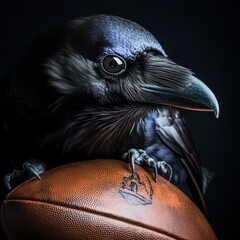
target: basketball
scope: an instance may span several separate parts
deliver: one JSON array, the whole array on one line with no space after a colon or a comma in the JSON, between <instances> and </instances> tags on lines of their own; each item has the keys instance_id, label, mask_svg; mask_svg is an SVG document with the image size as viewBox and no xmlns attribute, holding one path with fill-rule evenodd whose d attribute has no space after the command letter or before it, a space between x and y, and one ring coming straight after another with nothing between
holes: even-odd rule
<instances>
[{"instance_id":1,"label":"basketball","mask_svg":"<svg viewBox=\"0 0 240 240\"><path fill-rule=\"evenodd\" d=\"M98 159L72 163L51 169L41 174L41 179L31 178L12 190L5 198L1 207L1 224L7 239L56 239L73 240L78 239L104 240L109 239L126 240L130 239L143 240L149 239L153 240L158 239L168 240L172 239L211 240L217 238L211 226L205 217L193 202L182 192L169 182L160 176L155 181L152 173L140 166L136 165L134 177L132 175L130 165L123 161L112 159Z\"/></svg>"}]
</instances>

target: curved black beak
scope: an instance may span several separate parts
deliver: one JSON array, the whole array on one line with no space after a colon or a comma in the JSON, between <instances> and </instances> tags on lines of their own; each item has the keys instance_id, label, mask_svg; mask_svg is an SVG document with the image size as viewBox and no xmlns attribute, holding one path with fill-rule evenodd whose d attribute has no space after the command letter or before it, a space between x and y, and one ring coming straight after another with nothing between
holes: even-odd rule
<instances>
[{"instance_id":1,"label":"curved black beak","mask_svg":"<svg viewBox=\"0 0 240 240\"><path fill-rule=\"evenodd\" d=\"M147 68L148 74L145 75L149 77L146 81L148 82L141 84L141 91L144 101L159 104L169 105L175 107L199 111L213 111L218 119L219 113L219 105L217 100L215 96L211 90L201 81L193 75L191 71L187 69L182 67L171 61L166 58L161 58L153 56L148 59L149 67Z\"/></svg>"}]
</instances>

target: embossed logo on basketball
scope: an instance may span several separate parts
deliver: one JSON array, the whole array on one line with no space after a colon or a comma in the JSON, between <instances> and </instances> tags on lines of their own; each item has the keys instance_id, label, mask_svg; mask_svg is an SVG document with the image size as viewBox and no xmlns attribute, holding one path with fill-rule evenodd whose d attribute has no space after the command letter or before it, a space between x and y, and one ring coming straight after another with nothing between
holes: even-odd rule
<instances>
[{"instance_id":1,"label":"embossed logo on basketball","mask_svg":"<svg viewBox=\"0 0 240 240\"><path fill-rule=\"evenodd\" d=\"M152 204L152 201L153 191L151 183L148 177L145 175L140 176L139 174L135 173L135 175L134 175L123 177L123 180L121 184L121 188L119 191L123 198L129 203L133 205L143 205Z\"/></svg>"}]
</instances>

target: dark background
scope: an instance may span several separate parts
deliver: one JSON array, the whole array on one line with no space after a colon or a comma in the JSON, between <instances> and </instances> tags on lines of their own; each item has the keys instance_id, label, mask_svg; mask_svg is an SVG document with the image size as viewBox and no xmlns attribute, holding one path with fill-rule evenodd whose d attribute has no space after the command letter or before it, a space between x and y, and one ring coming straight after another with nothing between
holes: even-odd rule
<instances>
[{"instance_id":1,"label":"dark background","mask_svg":"<svg viewBox=\"0 0 240 240\"><path fill-rule=\"evenodd\" d=\"M0 5L0 78L12 68L17 56L28 41L41 32L55 25L76 17L102 13L122 16L137 22L149 30L159 40L169 57L181 65L189 68L212 89L219 101L220 107L220 116L217 120L212 113L204 113L183 111L191 130L199 154L207 168L215 172L215 176L207 191L206 201L209 212L209 220L219 239L240 239L240 214L239 207L240 203L239 178L240 161L237 157L239 152L239 124L239 81L237 65L239 61L239 44L237 37L240 25L239 24L237 1L225 1L225 4L218 1L168 1L164 0L130 1L119 0L103 1L60 0L56 1L5 1L1 0Z\"/></svg>"}]
</instances>

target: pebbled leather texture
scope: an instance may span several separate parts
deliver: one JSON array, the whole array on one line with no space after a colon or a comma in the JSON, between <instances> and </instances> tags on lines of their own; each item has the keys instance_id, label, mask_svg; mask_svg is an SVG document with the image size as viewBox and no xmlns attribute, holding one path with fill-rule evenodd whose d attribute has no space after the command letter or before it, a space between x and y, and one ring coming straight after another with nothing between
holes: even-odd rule
<instances>
[{"instance_id":1,"label":"pebbled leather texture","mask_svg":"<svg viewBox=\"0 0 240 240\"><path fill-rule=\"evenodd\" d=\"M66 240L85 239L98 240L115 239L119 240L134 239L139 240L154 239L163 239L168 240L172 239L211 240L217 239L215 233L207 220L201 212L187 196L169 182L158 175L156 183L152 174L143 168L136 165L136 175L132 178L129 164L119 160L103 159L97 159L67 164L44 172L41 176L41 180L32 178L17 187L6 196L1 209L1 223L7 239L62 239Z\"/></svg>"}]
</instances>

